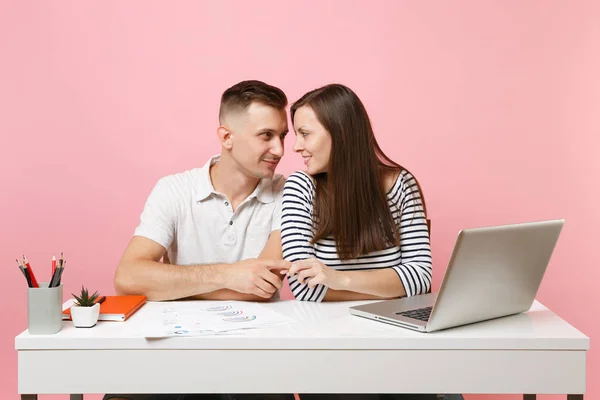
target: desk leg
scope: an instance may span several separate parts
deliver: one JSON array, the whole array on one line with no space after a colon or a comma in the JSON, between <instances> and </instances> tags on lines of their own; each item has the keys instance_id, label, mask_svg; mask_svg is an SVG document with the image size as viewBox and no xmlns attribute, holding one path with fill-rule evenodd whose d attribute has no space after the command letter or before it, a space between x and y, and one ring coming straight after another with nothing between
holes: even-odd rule
<instances>
[{"instance_id":1,"label":"desk leg","mask_svg":"<svg viewBox=\"0 0 600 400\"><path fill-rule=\"evenodd\" d=\"M567 400L583 400L584 398L582 394L574 395L570 395L567 395ZM524 394L523 396L523 400L536 400L536 395L534 394Z\"/></svg>"},{"instance_id":2,"label":"desk leg","mask_svg":"<svg viewBox=\"0 0 600 400\"><path fill-rule=\"evenodd\" d=\"M83 400L83 394L70 394L70 400Z\"/></svg>"}]
</instances>

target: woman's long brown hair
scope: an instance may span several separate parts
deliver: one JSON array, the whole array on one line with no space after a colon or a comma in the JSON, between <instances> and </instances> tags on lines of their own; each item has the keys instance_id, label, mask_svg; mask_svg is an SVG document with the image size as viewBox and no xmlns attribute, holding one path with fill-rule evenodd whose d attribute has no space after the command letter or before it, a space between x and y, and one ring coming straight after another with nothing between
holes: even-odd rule
<instances>
[{"instance_id":1,"label":"woman's long brown hair","mask_svg":"<svg viewBox=\"0 0 600 400\"><path fill-rule=\"evenodd\" d=\"M405 169L389 158L381 149L376 141L366 109L356 94L346 86L339 84L331 84L307 93L292 105L291 110L292 121L297 110L303 106L309 106L315 113L319 121L330 134L332 141L328 172L315 175L315 192L313 208L313 221L316 231L312 244L332 234L336 242L336 249L340 259L346 260L399 244L399 236L388 205L384 178L391 173L396 175Z\"/></svg>"}]
</instances>

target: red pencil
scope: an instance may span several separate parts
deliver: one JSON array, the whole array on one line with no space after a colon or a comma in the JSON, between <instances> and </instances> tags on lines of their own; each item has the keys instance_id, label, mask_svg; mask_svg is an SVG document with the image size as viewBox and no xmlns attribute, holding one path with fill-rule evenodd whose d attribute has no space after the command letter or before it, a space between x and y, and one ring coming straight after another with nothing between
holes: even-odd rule
<instances>
[{"instance_id":1,"label":"red pencil","mask_svg":"<svg viewBox=\"0 0 600 400\"><path fill-rule=\"evenodd\" d=\"M54 273L56 268L56 260L55 256L53 256L51 266L52 267L51 270L52 270L51 277Z\"/></svg>"},{"instance_id":2,"label":"red pencil","mask_svg":"<svg viewBox=\"0 0 600 400\"><path fill-rule=\"evenodd\" d=\"M24 264L27 268L30 275L33 286L33 287L38 288L39 288L39 286L34 274L33 270L28 262L28 261L24 255L23 256L23 260Z\"/></svg>"}]
</instances>

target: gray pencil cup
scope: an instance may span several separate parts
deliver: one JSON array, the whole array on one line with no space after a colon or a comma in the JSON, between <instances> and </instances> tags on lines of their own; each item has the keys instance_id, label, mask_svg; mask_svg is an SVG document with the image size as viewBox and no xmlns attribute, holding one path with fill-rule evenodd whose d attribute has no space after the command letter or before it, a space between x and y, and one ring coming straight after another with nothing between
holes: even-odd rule
<instances>
[{"instance_id":1,"label":"gray pencil cup","mask_svg":"<svg viewBox=\"0 0 600 400\"><path fill-rule=\"evenodd\" d=\"M39 282L39 288L28 288L28 330L29 334L54 334L60 331L62 327L62 309L63 285L61 284L57 287L48 288L49 282Z\"/></svg>"}]
</instances>

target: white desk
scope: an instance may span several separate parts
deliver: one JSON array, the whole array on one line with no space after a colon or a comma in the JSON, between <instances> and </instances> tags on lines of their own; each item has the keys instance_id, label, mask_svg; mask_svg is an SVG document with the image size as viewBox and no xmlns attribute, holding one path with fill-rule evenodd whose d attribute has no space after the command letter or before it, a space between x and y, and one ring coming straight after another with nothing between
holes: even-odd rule
<instances>
[{"instance_id":1,"label":"white desk","mask_svg":"<svg viewBox=\"0 0 600 400\"><path fill-rule=\"evenodd\" d=\"M429 334L415 332L349 315L348 306L366 302L326 303L319 304L295 301L281 301L265 305L295 318L300 323L246 332L242 335L177 338L147 340L138 333L153 308L161 304L149 302L126 322L100 322L92 329L74 328L70 321L64 321L62 330L55 335L29 335L26 330L15 338L15 347L18 351L18 390L22 400L36 399L38 394L72 393L71 399L81 399L85 393L385 393L506 393L569 394L569 399L583 399L586 379L586 350L590 347L588 338L537 302L527 313ZM535 395L525 395L524 399L535 399Z\"/></svg>"}]
</instances>

